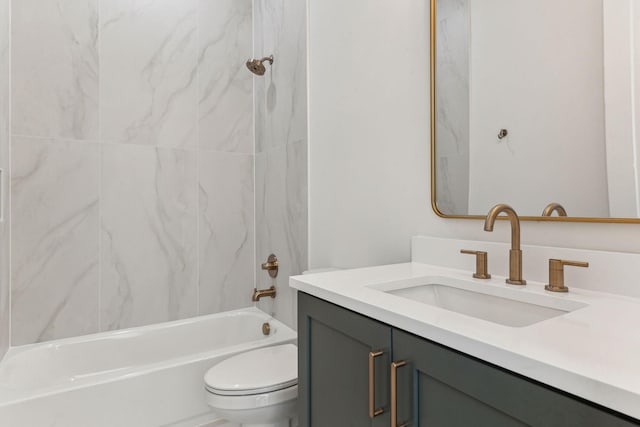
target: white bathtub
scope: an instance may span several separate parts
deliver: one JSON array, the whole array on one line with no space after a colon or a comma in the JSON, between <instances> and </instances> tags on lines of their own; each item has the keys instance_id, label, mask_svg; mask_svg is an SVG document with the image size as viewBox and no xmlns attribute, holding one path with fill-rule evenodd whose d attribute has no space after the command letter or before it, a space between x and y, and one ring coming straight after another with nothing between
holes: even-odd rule
<instances>
[{"instance_id":1,"label":"white bathtub","mask_svg":"<svg viewBox=\"0 0 640 427\"><path fill-rule=\"evenodd\" d=\"M23 426L119 426L196 426L215 422L218 417L210 411L204 400L203 375L216 362L248 349L296 341L296 332L254 307L190 319L11 348L0 364L0 426L18 427ZM261 325L268 321L272 329L269 336L263 336Z\"/></svg>"}]
</instances>

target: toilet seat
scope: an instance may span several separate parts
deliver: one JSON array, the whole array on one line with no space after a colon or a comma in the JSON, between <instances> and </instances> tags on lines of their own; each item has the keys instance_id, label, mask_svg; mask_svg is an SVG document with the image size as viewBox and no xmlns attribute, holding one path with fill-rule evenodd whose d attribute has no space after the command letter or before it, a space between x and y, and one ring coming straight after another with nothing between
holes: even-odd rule
<instances>
[{"instance_id":1,"label":"toilet seat","mask_svg":"<svg viewBox=\"0 0 640 427\"><path fill-rule=\"evenodd\" d=\"M250 396L263 396L263 401L266 394L278 394L279 400L294 392L293 398L297 393L297 348L293 343L262 348L239 354L223 361L209 369L204 377L205 387L208 393L213 395L239 398L245 396L251 401Z\"/></svg>"},{"instance_id":2,"label":"toilet seat","mask_svg":"<svg viewBox=\"0 0 640 427\"><path fill-rule=\"evenodd\" d=\"M266 407L291 403L292 405L296 401L298 392L298 386L294 385L285 389L262 394L242 395L222 395L211 392L207 390L206 395L206 401L208 405L218 410L222 409L227 410L252 410Z\"/></svg>"}]
</instances>

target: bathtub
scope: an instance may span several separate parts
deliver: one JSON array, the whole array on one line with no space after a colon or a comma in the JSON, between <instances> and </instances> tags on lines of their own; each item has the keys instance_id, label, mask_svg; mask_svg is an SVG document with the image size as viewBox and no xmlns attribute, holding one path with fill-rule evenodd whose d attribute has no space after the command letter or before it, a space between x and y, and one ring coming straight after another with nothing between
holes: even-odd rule
<instances>
[{"instance_id":1,"label":"bathtub","mask_svg":"<svg viewBox=\"0 0 640 427\"><path fill-rule=\"evenodd\" d=\"M0 426L18 427L23 426L119 426L163 426L184 427L216 425L219 419L204 402L203 375L214 363L249 349L296 341L296 332L256 308L248 308L190 319L11 348L0 364ZM268 336L263 335L261 325L268 321L272 329Z\"/></svg>"}]
</instances>

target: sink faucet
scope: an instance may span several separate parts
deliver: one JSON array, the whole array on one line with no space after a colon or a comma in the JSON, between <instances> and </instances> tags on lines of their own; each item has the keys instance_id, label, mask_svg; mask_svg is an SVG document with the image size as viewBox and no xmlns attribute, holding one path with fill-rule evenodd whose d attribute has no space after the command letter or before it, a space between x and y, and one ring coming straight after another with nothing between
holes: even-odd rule
<instances>
[{"instance_id":1,"label":"sink faucet","mask_svg":"<svg viewBox=\"0 0 640 427\"><path fill-rule=\"evenodd\" d=\"M542 216L551 216L551 215L555 210L558 214L558 216L565 217L567 216L567 213L563 206L558 203L549 203L551 204L547 205L543 211Z\"/></svg>"},{"instance_id":2,"label":"sink faucet","mask_svg":"<svg viewBox=\"0 0 640 427\"><path fill-rule=\"evenodd\" d=\"M510 220L511 226L511 249L509 253L509 277L505 282L513 285L525 285L527 281L522 278L522 252L520 248L520 223L518 215L513 208L505 204L498 204L490 210L486 218L484 226L484 230L489 232L493 231L495 221L499 214L504 212Z\"/></svg>"}]
</instances>

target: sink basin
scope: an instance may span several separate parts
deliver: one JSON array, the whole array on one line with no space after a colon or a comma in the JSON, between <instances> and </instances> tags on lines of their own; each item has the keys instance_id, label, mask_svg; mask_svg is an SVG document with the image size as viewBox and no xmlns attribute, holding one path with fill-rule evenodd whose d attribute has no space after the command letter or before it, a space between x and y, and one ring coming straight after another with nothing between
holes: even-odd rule
<instances>
[{"instance_id":1,"label":"sink basin","mask_svg":"<svg viewBox=\"0 0 640 427\"><path fill-rule=\"evenodd\" d=\"M399 286L389 285L378 289L391 294L425 304L442 308L447 310L499 324L512 327L524 327L586 307L586 304L564 298L558 298L529 292L525 289L515 289L504 286L490 285L444 277L432 277L418 285Z\"/></svg>"}]
</instances>

